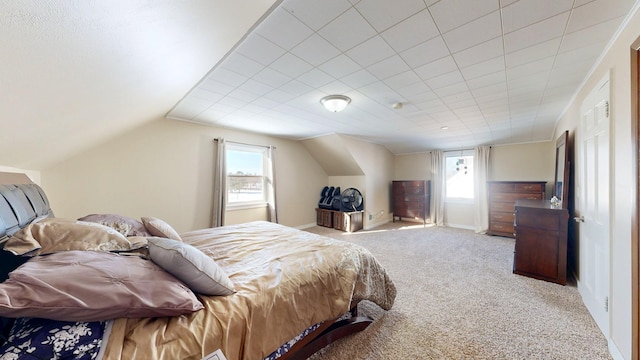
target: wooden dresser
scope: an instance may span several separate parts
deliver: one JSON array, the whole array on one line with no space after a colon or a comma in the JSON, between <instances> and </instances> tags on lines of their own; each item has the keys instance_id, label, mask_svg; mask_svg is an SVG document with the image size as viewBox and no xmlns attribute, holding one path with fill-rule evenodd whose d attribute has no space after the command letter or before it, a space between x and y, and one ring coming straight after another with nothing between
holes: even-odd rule
<instances>
[{"instance_id":1,"label":"wooden dresser","mask_svg":"<svg viewBox=\"0 0 640 360\"><path fill-rule=\"evenodd\" d=\"M545 188L546 182L504 181L489 181L487 184L488 188L489 216L489 227L487 234L514 238L514 219L515 201L521 199L533 199L540 200L545 199Z\"/></svg>"},{"instance_id":2,"label":"wooden dresser","mask_svg":"<svg viewBox=\"0 0 640 360\"><path fill-rule=\"evenodd\" d=\"M392 181L393 207L393 221L398 217L400 221L404 218L418 219L422 219L424 225L430 214L430 180L414 180L410 181Z\"/></svg>"},{"instance_id":3,"label":"wooden dresser","mask_svg":"<svg viewBox=\"0 0 640 360\"><path fill-rule=\"evenodd\" d=\"M557 283L562 285L566 285L568 224L569 218L568 210L557 206L552 206L549 200L517 200L515 204L515 245L513 273Z\"/></svg>"}]
</instances>

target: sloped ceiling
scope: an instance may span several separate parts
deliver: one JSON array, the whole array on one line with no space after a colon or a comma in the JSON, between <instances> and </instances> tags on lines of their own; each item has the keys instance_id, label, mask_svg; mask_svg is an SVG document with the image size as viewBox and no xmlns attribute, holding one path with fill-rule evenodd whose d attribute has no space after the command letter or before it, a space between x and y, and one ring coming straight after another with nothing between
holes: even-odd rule
<instances>
[{"instance_id":1,"label":"sloped ceiling","mask_svg":"<svg viewBox=\"0 0 640 360\"><path fill-rule=\"evenodd\" d=\"M98 143L105 142L133 128L164 116L257 132L299 140L338 132L385 146L395 154L438 148L550 140L556 120L629 12L637 10L638 1L632 0L121 0L55 0L21 1L0 1L0 165L41 171ZM354 101L342 113L328 113L318 104L321 96L334 93L348 94ZM404 102L403 109L391 109L393 102Z\"/></svg>"},{"instance_id":2,"label":"sloped ceiling","mask_svg":"<svg viewBox=\"0 0 640 360\"><path fill-rule=\"evenodd\" d=\"M328 176L351 176L364 175L364 172L353 157L347 146L348 138L342 135L335 134L303 140L303 144L315 159L323 168Z\"/></svg>"},{"instance_id":3,"label":"sloped ceiling","mask_svg":"<svg viewBox=\"0 0 640 360\"><path fill-rule=\"evenodd\" d=\"M37 1L1 1L0 7L0 165L36 170L44 169L67 157L149 121L163 117L252 27L275 4L276 0L190 0L182 1L114 0L103 1L41 0Z\"/></svg>"}]
</instances>

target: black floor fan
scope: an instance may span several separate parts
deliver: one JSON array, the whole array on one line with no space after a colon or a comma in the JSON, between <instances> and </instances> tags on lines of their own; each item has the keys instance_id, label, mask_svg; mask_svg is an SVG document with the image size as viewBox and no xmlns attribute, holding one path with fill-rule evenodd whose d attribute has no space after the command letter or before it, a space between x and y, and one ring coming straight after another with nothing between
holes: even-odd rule
<instances>
[{"instance_id":1,"label":"black floor fan","mask_svg":"<svg viewBox=\"0 0 640 360\"><path fill-rule=\"evenodd\" d=\"M347 212L358 211L362 211L364 208L364 204L363 197L360 191L354 188L347 188L342 192L341 197L341 207L340 211Z\"/></svg>"}]
</instances>

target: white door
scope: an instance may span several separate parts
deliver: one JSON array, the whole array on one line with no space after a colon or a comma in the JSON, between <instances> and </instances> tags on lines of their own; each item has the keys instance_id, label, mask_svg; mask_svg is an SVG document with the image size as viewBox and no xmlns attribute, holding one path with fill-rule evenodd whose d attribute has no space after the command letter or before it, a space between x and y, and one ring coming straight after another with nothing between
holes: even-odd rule
<instances>
[{"instance_id":1,"label":"white door","mask_svg":"<svg viewBox=\"0 0 640 360\"><path fill-rule=\"evenodd\" d=\"M609 123L609 79L607 75L590 94L582 105L581 110L582 117L579 127L578 151L580 158L578 201L579 206L575 214L580 216L579 235L579 255L578 288L588 309L605 336L609 338L609 290L610 282L609 278L610 268L609 253L610 245L609 190L610 138Z\"/></svg>"}]
</instances>

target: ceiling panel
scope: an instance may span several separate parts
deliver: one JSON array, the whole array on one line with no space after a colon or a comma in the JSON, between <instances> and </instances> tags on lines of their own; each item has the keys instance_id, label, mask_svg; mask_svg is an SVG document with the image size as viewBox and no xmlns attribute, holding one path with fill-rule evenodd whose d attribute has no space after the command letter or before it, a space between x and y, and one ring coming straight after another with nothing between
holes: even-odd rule
<instances>
[{"instance_id":1,"label":"ceiling panel","mask_svg":"<svg viewBox=\"0 0 640 360\"><path fill-rule=\"evenodd\" d=\"M355 7L379 33L421 11L427 7L422 0L407 0L399 1L377 0L365 0L358 3Z\"/></svg>"},{"instance_id":2,"label":"ceiling panel","mask_svg":"<svg viewBox=\"0 0 640 360\"><path fill-rule=\"evenodd\" d=\"M367 68L368 71L379 79L385 79L392 76L399 74L406 71L410 69L404 60L398 55L393 56L379 62L368 67Z\"/></svg>"},{"instance_id":3,"label":"ceiling panel","mask_svg":"<svg viewBox=\"0 0 640 360\"><path fill-rule=\"evenodd\" d=\"M462 0L451 0L449 1L440 1L429 7L429 9L437 23L439 30L444 33L469 23L499 9L497 0L476 0L472 1Z\"/></svg>"},{"instance_id":4,"label":"ceiling panel","mask_svg":"<svg viewBox=\"0 0 640 360\"><path fill-rule=\"evenodd\" d=\"M311 70L313 66L296 56L290 53L287 53L275 61L270 65L270 68L291 78L295 78Z\"/></svg>"},{"instance_id":5,"label":"ceiling panel","mask_svg":"<svg viewBox=\"0 0 640 360\"><path fill-rule=\"evenodd\" d=\"M450 51L454 53L466 49L502 35L502 31L499 11L495 11L478 19L447 32L443 34L445 40Z\"/></svg>"},{"instance_id":6,"label":"ceiling panel","mask_svg":"<svg viewBox=\"0 0 640 360\"><path fill-rule=\"evenodd\" d=\"M505 52L509 53L527 48L547 41L556 38L562 37L571 13L570 10L566 12L526 27L504 35Z\"/></svg>"},{"instance_id":7,"label":"ceiling panel","mask_svg":"<svg viewBox=\"0 0 640 360\"><path fill-rule=\"evenodd\" d=\"M504 32L509 33L528 26L557 15L564 12L571 10L574 0L538 0L536 1L519 1L503 8L502 12Z\"/></svg>"},{"instance_id":8,"label":"ceiling panel","mask_svg":"<svg viewBox=\"0 0 640 360\"><path fill-rule=\"evenodd\" d=\"M366 67L396 54L394 50L379 36L376 36L360 44L346 52L347 56L348 56L362 67Z\"/></svg>"},{"instance_id":9,"label":"ceiling panel","mask_svg":"<svg viewBox=\"0 0 640 360\"><path fill-rule=\"evenodd\" d=\"M328 0L320 1L294 0L290 0L282 4L282 8L288 11L302 22L315 31L317 31L329 22L336 18L345 11L351 8L351 4L346 0Z\"/></svg>"},{"instance_id":10,"label":"ceiling panel","mask_svg":"<svg viewBox=\"0 0 640 360\"><path fill-rule=\"evenodd\" d=\"M285 49L289 49L301 42L314 32L307 26L281 7L279 7L270 14L270 21L264 21L257 27L256 32L265 38Z\"/></svg>"},{"instance_id":11,"label":"ceiling panel","mask_svg":"<svg viewBox=\"0 0 640 360\"><path fill-rule=\"evenodd\" d=\"M396 52L401 52L428 40L440 35L439 31L434 22L429 11L425 9L419 12L399 23L381 33L381 35ZM406 35L411 33L411 37Z\"/></svg>"},{"instance_id":12,"label":"ceiling panel","mask_svg":"<svg viewBox=\"0 0 640 360\"><path fill-rule=\"evenodd\" d=\"M400 53L401 56L406 63L413 68L417 67L443 57L449 55L450 52L446 44L441 36L439 36L430 40L426 41Z\"/></svg>"},{"instance_id":13,"label":"ceiling panel","mask_svg":"<svg viewBox=\"0 0 640 360\"><path fill-rule=\"evenodd\" d=\"M563 38L559 37L554 39L547 41L516 51L510 53L506 55L506 63L508 68L522 65L548 57L555 57L559 50Z\"/></svg>"},{"instance_id":14,"label":"ceiling panel","mask_svg":"<svg viewBox=\"0 0 640 360\"><path fill-rule=\"evenodd\" d=\"M463 50L453 54L456 62L459 67L465 67L499 56L503 56L504 54L503 38L500 36L495 38Z\"/></svg>"},{"instance_id":15,"label":"ceiling panel","mask_svg":"<svg viewBox=\"0 0 640 360\"><path fill-rule=\"evenodd\" d=\"M444 73L450 72L458 69L458 65L452 56L447 56L442 58L418 67L414 70L417 75L424 80L434 78Z\"/></svg>"},{"instance_id":16,"label":"ceiling panel","mask_svg":"<svg viewBox=\"0 0 640 360\"><path fill-rule=\"evenodd\" d=\"M340 54L340 51L323 38L316 34L313 34L295 47L291 51L292 54L312 65L317 66Z\"/></svg>"},{"instance_id":17,"label":"ceiling panel","mask_svg":"<svg viewBox=\"0 0 640 360\"><path fill-rule=\"evenodd\" d=\"M504 57L500 56L473 65L462 68L461 71L465 78L465 79L470 80L482 76L505 70L505 61Z\"/></svg>"},{"instance_id":18,"label":"ceiling panel","mask_svg":"<svg viewBox=\"0 0 640 360\"><path fill-rule=\"evenodd\" d=\"M253 60L264 65L268 65L281 56L287 51L258 34L254 33L247 37L247 39L238 47L237 52L244 55Z\"/></svg>"},{"instance_id":19,"label":"ceiling panel","mask_svg":"<svg viewBox=\"0 0 640 360\"><path fill-rule=\"evenodd\" d=\"M574 9L572 16L567 29L567 33L571 33L580 30L596 25L605 21L614 19L623 16L628 12L630 1L624 0L596 0Z\"/></svg>"},{"instance_id":20,"label":"ceiling panel","mask_svg":"<svg viewBox=\"0 0 640 360\"><path fill-rule=\"evenodd\" d=\"M365 19L353 7L319 30L319 34L326 39L336 47L342 51L346 51L359 44L378 34Z\"/></svg>"},{"instance_id":21,"label":"ceiling panel","mask_svg":"<svg viewBox=\"0 0 640 360\"><path fill-rule=\"evenodd\" d=\"M283 0L249 35L166 115L170 118L201 122L261 132L292 139L297 139L337 132L382 144L395 153L412 152L524 141L550 141L556 121L635 2L631 0L426 0L389 1L385 0ZM321 107L320 98L329 94L343 94L352 98L351 103L342 113L330 113ZM393 109L392 104L403 102L402 109Z\"/></svg>"}]
</instances>

